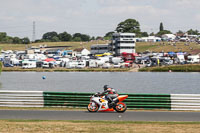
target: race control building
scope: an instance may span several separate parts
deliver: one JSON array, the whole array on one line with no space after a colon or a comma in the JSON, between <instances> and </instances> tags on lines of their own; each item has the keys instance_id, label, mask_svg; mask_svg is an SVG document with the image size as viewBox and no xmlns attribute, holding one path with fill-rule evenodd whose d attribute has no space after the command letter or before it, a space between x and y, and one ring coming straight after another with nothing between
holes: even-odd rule
<instances>
[{"instance_id":1,"label":"race control building","mask_svg":"<svg viewBox=\"0 0 200 133\"><path fill-rule=\"evenodd\" d=\"M135 33L114 33L112 36L111 45L110 43L111 51L115 56L120 56L123 52L128 53L133 53L137 52L135 50Z\"/></svg>"}]
</instances>

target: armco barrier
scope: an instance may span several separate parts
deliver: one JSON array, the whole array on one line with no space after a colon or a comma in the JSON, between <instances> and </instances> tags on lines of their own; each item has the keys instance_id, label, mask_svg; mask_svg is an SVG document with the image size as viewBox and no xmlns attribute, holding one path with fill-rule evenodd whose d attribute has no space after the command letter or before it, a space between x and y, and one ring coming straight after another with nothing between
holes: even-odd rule
<instances>
[{"instance_id":1,"label":"armco barrier","mask_svg":"<svg viewBox=\"0 0 200 133\"><path fill-rule=\"evenodd\" d=\"M44 97L44 107L59 107L57 106L62 107L87 107L88 103L89 103L90 97L93 94L91 93L77 93L61 92L45 92L43 93Z\"/></svg>"},{"instance_id":2,"label":"armco barrier","mask_svg":"<svg viewBox=\"0 0 200 133\"><path fill-rule=\"evenodd\" d=\"M0 91L0 107L71 107L86 108L89 102L90 98L90 96L94 93L81 93L59 92L53 92L31 91ZM126 94L130 96L124 101L129 109L155 109L176 110L200 110L200 94L147 94ZM124 94L119 94L122 95L126 95Z\"/></svg>"},{"instance_id":3,"label":"armco barrier","mask_svg":"<svg viewBox=\"0 0 200 133\"><path fill-rule=\"evenodd\" d=\"M0 90L0 107L44 107L44 103L43 92L41 91L6 91Z\"/></svg>"},{"instance_id":4,"label":"armco barrier","mask_svg":"<svg viewBox=\"0 0 200 133\"><path fill-rule=\"evenodd\" d=\"M124 102L128 105L126 106L130 109L166 109L170 110L171 109L171 105L170 96L169 94L128 94L128 97ZM123 95L125 94L120 94Z\"/></svg>"},{"instance_id":5,"label":"armco barrier","mask_svg":"<svg viewBox=\"0 0 200 133\"><path fill-rule=\"evenodd\" d=\"M128 108L131 109L171 109L170 95L164 94L128 94L129 96L124 102L126 103ZM73 107L86 107L88 104L90 99L90 95L91 97L92 93L76 93L58 92L44 92L44 106L47 107L63 106L68 107L72 106ZM127 95L125 94L119 94L122 95Z\"/></svg>"},{"instance_id":6,"label":"armco barrier","mask_svg":"<svg viewBox=\"0 0 200 133\"><path fill-rule=\"evenodd\" d=\"M171 110L200 110L200 94L171 94Z\"/></svg>"}]
</instances>

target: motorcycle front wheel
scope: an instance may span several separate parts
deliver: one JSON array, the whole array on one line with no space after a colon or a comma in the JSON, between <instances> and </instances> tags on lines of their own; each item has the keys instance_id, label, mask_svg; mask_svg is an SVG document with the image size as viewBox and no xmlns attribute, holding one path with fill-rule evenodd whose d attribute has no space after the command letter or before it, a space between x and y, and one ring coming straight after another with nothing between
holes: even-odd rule
<instances>
[{"instance_id":1,"label":"motorcycle front wheel","mask_svg":"<svg viewBox=\"0 0 200 133\"><path fill-rule=\"evenodd\" d=\"M122 113L126 111L127 109L127 105L124 103L120 102L119 104L118 102L114 108L116 112Z\"/></svg>"},{"instance_id":2,"label":"motorcycle front wheel","mask_svg":"<svg viewBox=\"0 0 200 133\"><path fill-rule=\"evenodd\" d=\"M91 103L89 103L87 108L89 112L97 112L99 108L98 104L93 102Z\"/></svg>"}]
</instances>

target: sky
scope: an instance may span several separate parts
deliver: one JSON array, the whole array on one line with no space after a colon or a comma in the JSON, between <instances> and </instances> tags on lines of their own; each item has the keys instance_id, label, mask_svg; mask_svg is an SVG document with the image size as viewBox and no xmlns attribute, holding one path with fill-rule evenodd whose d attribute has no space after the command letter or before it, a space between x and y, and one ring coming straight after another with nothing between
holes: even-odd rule
<instances>
[{"instance_id":1,"label":"sky","mask_svg":"<svg viewBox=\"0 0 200 133\"><path fill-rule=\"evenodd\" d=\"M154 33L158 32L160 22L162 22L164 26L164 29L169 30L173 32L177 32L179 30L186 31L190 29L200 30L200 0L0 0L0 32L6 32L8 36L29 37L32 41L33 29L33 21L35 21L36 31L36 39L41 39L43 34L47 32L54 31L60 33L65 31L71 34L80 33L87 34L91 36L104 36L107 32L114 31L119 23L129 18L138 20L140 24L141 30L149 33L154 32Z\"/></svg>"}]
</instances>

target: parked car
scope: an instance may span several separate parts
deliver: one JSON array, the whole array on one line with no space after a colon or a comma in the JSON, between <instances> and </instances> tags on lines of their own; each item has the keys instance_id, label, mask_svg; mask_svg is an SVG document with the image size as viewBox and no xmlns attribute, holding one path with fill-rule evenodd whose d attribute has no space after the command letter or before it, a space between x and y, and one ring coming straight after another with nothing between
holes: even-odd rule
<instances>
[{"instance_id":1,"label":"parked car","mask_svg":"<svg viewBox=\"0 0 200 133\"><path fill-rule=\"evenodd\" d=\"M4 67L13 67L15 65L11 64L6 64L8 63L4 64Z\"/></svg>"},{"instance_id":2,"label":"parked car","mask_svg":"<svg viewBox=\"0 0 200 133\"><path fill-rule=\"evenodd\" d=\"M36 68L36 61L34 60L28 60L26 59L22 61L22 68Z\"/></svg>"},{"instance_id":3,"label":"parked car","mask_svg":"<svg viewBox=\"0 0 200 133\"><path fill-rule=\"evenodd\" d=\"M76 61L70 61L66 63L66 68L76 68L78 66L78 62Z\"/></svg>"},{"instance_id":4,"label":"parked car","mask_svg":"<svg viewBox=\"0 0 200 133\"><path fill-rule=\"evenodd\" d=\"M113 67L116 68L120 68L121 66L121 64L119 63L117 64L113 64Z\"/></svg>"},{"instance_id":5,"label":"parked car","mask_svg":"<svg viewBox=\"0 0 200 133\"><path fill-rule=\"evenodd\" d=\"M191 64L195 63L199 63L200 62L200 58L199 55L190 55L192 56L188 56L187 64L188 63L193 63Z\"/></svg>"},{"instance_id":6,"label":"parked car","mask_svg":"<svg viewBox=\"0 0 200 133\"><path fill-rule=\"evenodd\" d=\"M125 62L121 64L121 68L130 67L132 66L132 64Z\"/></svg>"},{"instance_id":7,"label":"parked car","mask_svg":"<svg viewBox=\"0 0 200 133\"><path fill-rule=\"evenodd\" d=\"M110 68L111 67L110 63L104 63L102 67L103 68Z\"/></svg>"},{"instance_id":8,"label":"parked car","mask_svg":"<svg viewBox=\"0 0 200 133\"><path fill-rule=\"evenodd\" d=\"M49 68L50 66L49 67L49 62L45 61L43 61L42 67L45 68Z\"/></svg>"},{"instance_id":9,"label":"parked car","mask_svg":"<svg viewBox=\"0 0 200 133\"><path fill-rule=\"evenodd\" d=\"M165 59L163 60L162 61L162 65L173 65L173 60Z\"/></svg>"},{"instance_id":10,"label":"parked car","mask_svg":"<svg viewBox=\"0 0 200 133\"><path fill-rule=\"evenodd\" d=\"M79 61L76 67L77 68L85 68L86 66L86 61Z\"/></svg>"}]
</instances>

